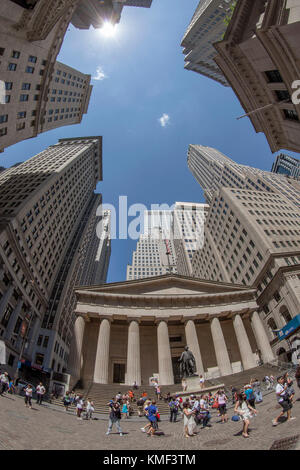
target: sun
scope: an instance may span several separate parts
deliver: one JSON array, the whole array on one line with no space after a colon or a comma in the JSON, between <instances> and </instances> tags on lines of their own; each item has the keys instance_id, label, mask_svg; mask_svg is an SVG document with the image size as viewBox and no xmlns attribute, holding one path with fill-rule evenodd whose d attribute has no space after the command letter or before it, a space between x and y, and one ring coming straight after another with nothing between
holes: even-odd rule
<instances>
[{"instance_id":1,"label":"sun","mask_svg":"<svg viewBox=\"0 0 300 470\"><path fill-rule=\"evenodd\" d=\"M116 26L109 22L105 22L100 30L101 34L106 37L111 38L109 37L114 37L116 34Z\"/></svg>"}]
</instances>

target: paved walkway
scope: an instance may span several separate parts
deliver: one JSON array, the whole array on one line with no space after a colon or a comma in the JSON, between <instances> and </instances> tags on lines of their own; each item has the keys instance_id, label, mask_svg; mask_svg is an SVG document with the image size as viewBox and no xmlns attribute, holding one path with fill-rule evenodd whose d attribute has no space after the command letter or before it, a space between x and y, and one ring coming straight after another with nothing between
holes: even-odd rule
<instances>
[{"instance_id":1,"label":"paved walkway","mask_svg":"<svg viewBox=\"0 0 300 470\"><path fill-rule=\"evenodd\" d=\"M264 398L264 402L256 407L260 413L251 421L250 432L250 438L246 439L239 435L242 427L241 422L236 423L231 421L221 424L216 412L213 411L212 428L203 430L199 428L197 436L186 439L183 434L183 422L171 423L165 421L159 426L166 435L150 437L140 431L140 427L146 424L146 418L122 420L121 424L124 436L113 433L109 437L105 435L107 428L107 420L99 419L90 421L78 420L73 413L68 413L57 407L46 405L39 406L33 403L33 409L27 409L21 397L8 395L0 396L0 449L15 450L21 449L32 450L46 449L81 450L158 450L243 449L257 449L265 450L269 449L275 440L288 438L299 434L300 420L300 400L294 403L293 414L297 419L288 423L284 422L276 427L272 427L271 420L281 412L276 403L275 393L271 393ZM230 419L233 413L232 408L229 412ZM295 398L299 397L298 389Z\"/></svg>"}]
</instances>

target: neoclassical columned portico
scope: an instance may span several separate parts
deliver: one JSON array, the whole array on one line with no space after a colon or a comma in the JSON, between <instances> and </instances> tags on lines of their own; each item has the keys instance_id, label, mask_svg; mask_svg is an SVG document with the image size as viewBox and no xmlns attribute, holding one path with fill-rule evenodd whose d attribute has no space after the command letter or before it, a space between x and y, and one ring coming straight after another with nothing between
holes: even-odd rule
<instances>
[{"instance_id":1,"label":"neoclassical columned portico","mask_svg":"<svg viewBox=\"0 0 300 470\"><path fill-rule=\"evenodd\" d=\"M257 355L253 352L259 350L264 361L271 361L273 357L266 333L259 316L253 290L221 283L213 283L186 278L182 276L162 276L157 279L151 279L80 288L77 292L78 301L76 309L78 317L75 324L75 349L69 369L80 376L84 380L104 384L114 382L114 367L123 365L124 375L120 382L132 386L135 382L139 385L148 384L150 377L157 376L161 385L172 385L178 378L178 359L186 344L195 356L197 375L204 375L208 378L232 374L237 371L250 369L257 366Z\"/></svg>"}]
</instances>

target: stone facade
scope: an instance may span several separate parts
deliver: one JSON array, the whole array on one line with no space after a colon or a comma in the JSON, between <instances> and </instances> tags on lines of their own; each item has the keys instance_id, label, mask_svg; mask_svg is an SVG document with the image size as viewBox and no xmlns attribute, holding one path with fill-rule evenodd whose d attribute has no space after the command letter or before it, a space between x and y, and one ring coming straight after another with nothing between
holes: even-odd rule
<instances>
[{"instance_id":1,"label":"stone facade","mask_svg":"<svg viewBox=\"0 0 300 470\"><path fill-rule=\"evenodd\" d=\"M66 315L60 323L60 311L53 309L49 310L56 284L58 275L65 261L73 239L77 234L80 222L84 218L98 180L102 178L102 141L100 137L61 139L58 144L54 145L23 163L1 173L0 180L1 195L0 200L0 258L1 264L0 299L0 338L5 340L7 351L7 359L15 369L22 345L21 324L24 319L31 330L27 336L28 348L24 350L24 359L41 366L49 367L44 362L55 335L59 335L59 350L63 357L61 365L66 358L71 331L72 318ZM68 274L68 269L75 253L64 267L64 272ZM60 347L65 350L62 355Z\"/></svg>"},{"instance_id":2,"label":"stone facade","mask_svg":"<svg viewBox=\"0 0 300 470\"><path fill-rule=\"evenodd\" d=\"M257 313L258 305L255 298L255 290L231 284L200 280L178 275L167 275L154 278L108 284L104 286L76 288L77 301L73 348L70 355L69 370L74 380L82 379L84 383L125 383L131 386L135 381L140 385L149 383L149 378L158 373L160 384L165 385L180 381L178 360L185 345L188 344L196 359L198 373L204 373L207 378L230 374L256 366L260 356L266 362L274 359L266 332Z\"/></svg>"},{"instance_id":3,"label":"stone facade","mask_svg":"<svg viewBox=\"0 0 300 470\"><path fill-rule=\"evenodd\" d=\"M238 0L237 5L223 41L216 43L215 47L218 53L214 59L236 94L246 113L248 113L256 132L264 132L272 152L284 149L299 152L300 148L300 105L292 102L291 97L294 92L293 83L299 79L300 75L299 61L300 57L299 47L300 33L300 7L299 2L292 0Z\"/></svg>"},{"instance_id":4,"label":"stone facade","mask_svg":"<svg viewBox=\"0 0 300 470\"><path fill-rule=\"evenodd\" d=\"M5 83L5 103L0 103L0 151L17 142L36 136L40 133L60 126L80 123L83 115L87 110L92 89L90 84L91 76L81 73L55 60L59 52L71 17L78 0L55 0L51 2L47 0L41 0L31 9L26 9L8 0L2 0L0 7L0 77Z\"/></svg>"}]
</instances>

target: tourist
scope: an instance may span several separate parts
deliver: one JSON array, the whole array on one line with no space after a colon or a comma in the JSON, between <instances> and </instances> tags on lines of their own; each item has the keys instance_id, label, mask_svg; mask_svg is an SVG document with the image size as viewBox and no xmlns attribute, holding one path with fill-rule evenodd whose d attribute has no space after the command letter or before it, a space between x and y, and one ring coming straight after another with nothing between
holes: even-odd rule
<instances>
[{"instance_id":1,"label":"tourist","mask_svg":"<svg viewBox=\"0 0 300 470\"><path fill-rule=\"evenodd\" d=\"M203 376L201 374L199 380L200 385L200 389L204 389L205 387L205 380Z\"/></svg>"},{"instance_id":2,"label":"tourist","mask_svg":"<svg viewBox=\"0 0 300 470\"><path fill-rule=\"evenodd\" d=\"M149 420L149 428L147 434L151 436L155 435L154 434L158 429L158 410L156 406L156 401L152 400L151 404L145 408L146 415L148 420Z\"/></svg>"},{"instance_id":3,"label":"tourist","mask_svg":"<svg viewBox=\"0 0 300 470\"><path fill-rule=\"evenodd\" d=\"M119 391L115 398L117 402L121 403L122 397L121 391L120 393Z\"/></svg>"},{"instance_id":4,"label":"tourist","mask_svg":"<svg viewBox=\"0 0 300 470\"><path fill-rule=\"evenodd\" d=\"M144 399L147 399L148 395L146 391L143 391L142 395Z\"/></svg>"},{"instance_id":5,"label":"tourist","mask_svg":"<svg viewBox=\"0 0 300 470\"><path fill-rule=\"evenodd\" d=\"M108 430L105 435L109 435L111 433L113 425L115 424L118 432L120 436L123 436L122 430L120 424L121 416L120 405L118 401L114 402L112 401L107 404L110 408L109 421Z\"/></svg>"},{"instance_id":6,"label":"tourist","mask_svg":"<svg viewBox=\"0 0 300 470\"><path fill-rule=\"evenodd\" d=\"M36 403L40 405L42 405L43 398L46 391L45 387L43 385L41 381L38 386L36 388L37 399Z\"/></svg>"},{"instance_id":7,"label":"tourist","mask_svg":"<svg viewBox=\"0 0 300 470\"><path fill-rule=\"evenodd\" d=\"M82 419L81 415L84 407L83 395L78 395L79 398L78 399L76 403L76 410L77 418L78 420L82 420Z\"/></svg>"},{"instance_id":8,"label":"tourist","mask_svg":"<svg viewBox=\"0 0 300 470\"><path fill-rule=\"evenodd\" d=\"M0 395L1 395L7 391L9 384L9 379L8 374L9 373L5 372L1 374L0 379L1 383Z\"/></svg>"},{"instance_id":9,"label":"tourist","mask_svg":"<svg viewBox=\"0 0 300 470\"><path fill-rule=\"evenodd\" d=\"M295 394L295 389L294 391L293 383L292 379L289 378L288 377L286 382L287 384L287 393L289 397L291 403L293 403L293 399Z\"/></svg>"},{"instance_id":10,"label":"tourist","mask_svg":"<svg viewBox=\"0 0 300 470\"><path fill-rule=\"evenodd\" d=\"M260 381L256 378L255 380L251 380L250 383L252 386L255 398L255 400L257 403L261 403L263 400L262 396L261 387ZM250 404L251 406L251 403Z\"/></svg>"},{"instance_id":11,"label":"tourist","mask_svg":"<svg viewBox=\"0 0 300 470\"><path fill-rule=\"evenodd\" d=\"M247 400L249 404L252 408L255 408L255 397L253 389L251 385L249 384L248 384L243 388L245 389L244 391L247 398Z\"/></svg>"},{"instance_id":12,"label":"tourist","mask_svg":"<svg viewBox=\"0 0 300 470\"><path fill-rule=\"evenodd\" d=\"M257 414L257 410L251 407L247 401L247 398L245 393L241 393L238 395L238 399L235 405L235 407L234 412L239 415L240 415L243 421L243 427L242 434L244 438L248 438L249 437L248 430L250 422L250 418L252 418L252 413Z\"/></svg>"},{"instance_id":13,"label":"tourist","mask_svg":"<svg viewBox=\"0 0 300 470\"><path fill-rule=\"evenodd\" d=\"M169 402L170 414L170 422L174 422L175 423L177 418L179 406L179 403L175 396L173 396Z\"/></svg>"},{"instance_id":14,"label":"tourist","mask_svg":"<svg viewBox=\"0 0 300 470\"><path fill-rule=\"evenodd\" d=\"M92 402L90 398L87 399L86 410L86 419L89 420L93 419L92 416L92 415L95 410L93 400Z\"/></svg>"},{"instance_id":15,"label":"tourist","mask_svg":"<svg viewBox=\"0 0 300 470\"><path fill-rule=\"evenodd\" d=\"M232 402L233 406L236 402L237 400L237 392L238 390L233 386L231 386Z\"/></svg>"},{"instance_id":16,"label":"tourist","mask_svg":"<svg viewBox=\"0 0 300 470\"><path fill-rule=\"evenodd\" d=\"M296 370L295 374L295 378L297 382L298 387L300 390L300 361L299 359L299 363Z\"/></svg>"},{"instance_id":17,"label":"tourist","mask_svg":"<svg viewBox=\"0 0 300 470\"><path fill-rule=\"evenodd\" d=\"M227 398L223 390L219 390L216 395L218 406L219 413L221 417L221 422L223 423L228 421L226 405L227 401Z\"/></svg>"},{"instance_id":18,"label":"tourist","mask_svg":"<svg viewBox=\"0 0 300 470\"><path fill-rule=\"evenodd\" d=\"M210 418L211 420L211 415L209 411L209 407L208 398L207 396L201 395L199 403L199 411L198 415L199 425L202 420L202 428L211 427L211 424L209 424Z\"/></svg>"},{"instance_id":19,"label":"tourist","mask_svg":"<svg viewBox=\"0 0 300 470\"><path fill-rule=\"evenodd\" d=\"M128 414L129 410L128 409L128 405L126 400L124 400L122 406L122 410L121 410L123 417L123 418L127 418L129 417Z\"/></svg>"},{"instance_id":20,"label":"tourist","mask_svg":"<svg viewBox=\"0 0 300 470\"><path fill-rule=\"evenodd\" d=\"M138 386L136 382L136 380L133 384L133 389L138 390Z\"/></svg>"},{"instance_id":21,"label":"tourist","mask_svg":"<svg viewBox=\"0 0 300 470\"><path fill-rule=\"evenodd\" d=\"M137 400L138 416L140 417L144 416L143 408L144 406L144 398L142 396Z\"/></svg>"},{"instance_id":22,"label":"tourist","mask_svg":"<svg viewBox=\"0 0 300 470\"><path fill-rule=\"evenodd\" d=\"M266 375L263 380L263 382L265 382L267 390L270 390L272 386L271 383L269 376Z\"/></svg>"},{"instance_id":23,"label":"tourist","mask_svg":"<svg viewBox=\"0 0 300 470\"><path fill-rule=\"evenodd\" d=\"M184 429L185 437L188 438L195 435L197 434L194 432L196 425L195 418L194 420L195 413L192 409L188 401L183 404L184 424Z\"/></svg>"},{"instance_id":24,"label":"tourist","mask_svg":"<svg viewBox=\"0 0 300 470\"><path fill-rule=\"evenodd\" d=\"M134 394L132 390L131 389L128 391L128 395L130 402L133 402L134 398Z\"/></svg>"},{"instance_id":25,"label":"tourist","mask_svg":"<svg viewBox=\"0 0 300 470\"><path fill-rule=\"evenodd\" d=\"M71 399L69 391L66 391L66 392L63 398L63 403L65 407L65 411L68 411L68 407L69 407L71 403Z\"/></svg>"},{"instance_id":26,"label":"tourist","mask_svg":"<svg viewBox=\"0 0 300 470\"><path fill-rule=\"evenodd\" d=\"M32 409L32 405L31 398L32 400L33 389L31 385L29 383L24 390L25 392L25 406L30 408L31 409Z\"/></svg>"},{"instance_id":27,"label":"tourist","mask_svg":"<svg viewBox=\"0 0 300 470\"><path fill-rule=\"evenodd\" d=\"M12 379L10 379L8 387L8 393L13 394L15 394L15 388L14 383Z\"/></svg>"},{"instance_id":28,"label":"tourist","mask_svg":"<svg viewBox=\"0 0 300 470\"><path fill-rule=\"evenodd\" d=\"M296 419L293 417L291 417L291 410L293 405L292 404L288 395L287 389L288 387L288 383L284 384L284 378L285 377L281 376L277 378L276 394L278 403L279 403L282 408L282 410L280 414L277 418L273 419L272 422L273 426L277 426L279 418L280 418L285 414L283 413L287 413L287 421L290 421Z\"/></svg>"},{"instance_id":29,"label":"tourist","mask_svg":"<svg viewBox=\"0 0 300 470\"><path fill-rule=\"evenodd\" d=\"M159 385L158 386L157 384L156 389L155 391L157 396L157 400L161 400L161 389Z\"/></svg>"}]
</instances>

